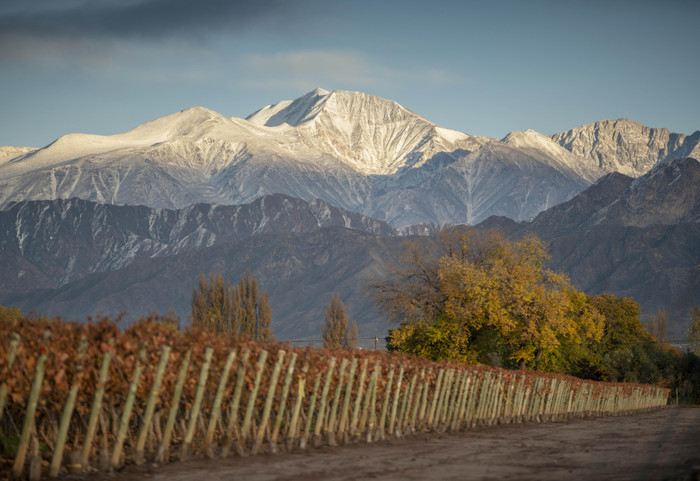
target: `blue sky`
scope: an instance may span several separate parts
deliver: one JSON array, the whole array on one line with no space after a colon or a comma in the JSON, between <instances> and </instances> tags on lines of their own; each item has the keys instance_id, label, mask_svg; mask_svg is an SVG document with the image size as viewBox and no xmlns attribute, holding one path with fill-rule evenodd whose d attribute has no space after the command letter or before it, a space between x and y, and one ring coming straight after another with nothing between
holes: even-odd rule
<instances>
[{"instance_id":1,"label":"blue sky","mask_svg":"<svg viewBox=\"0 0 700 481\"><path fill-rule=\"evenodd\" d=\"M265 105L299 96L316 87L362 91L394 100L439 125L473 134L501 138L511 131L530 129L549 134L607 118L627 117L646 125L688 134L700 128L700 1L471 1L363 1L341 2L262 0L0 0L0 145L44 146L62 135L73 132L112 134L197 104L230 116L243 117Z\"/></svg>"}]
</instances>

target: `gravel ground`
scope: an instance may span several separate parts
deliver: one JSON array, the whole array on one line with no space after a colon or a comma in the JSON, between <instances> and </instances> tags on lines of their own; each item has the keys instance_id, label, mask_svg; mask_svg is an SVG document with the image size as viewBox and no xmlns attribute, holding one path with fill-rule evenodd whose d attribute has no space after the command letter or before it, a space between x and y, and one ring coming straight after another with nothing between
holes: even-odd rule
<instances>
[{"instance_id":1,"label":"gravel ground","mask_svg":"<svg viewBox=\"0 0 700 481\"><path fill-rule=\"evenodd\" d=\"M368 479L393 480L642 480L700 480L700 407L677 407L634 415L583 419L537 424L511 424L477 428L453 434L429 433L369 444L356 444L339 447L323 447L291 453L209 460L201 459L160 466L128 466L119 472L65 478L92 480L100 479L129 480L145 479L168 481L219 481L235 479L257 481L363 480Z\"/></svg>"}]
</instances>

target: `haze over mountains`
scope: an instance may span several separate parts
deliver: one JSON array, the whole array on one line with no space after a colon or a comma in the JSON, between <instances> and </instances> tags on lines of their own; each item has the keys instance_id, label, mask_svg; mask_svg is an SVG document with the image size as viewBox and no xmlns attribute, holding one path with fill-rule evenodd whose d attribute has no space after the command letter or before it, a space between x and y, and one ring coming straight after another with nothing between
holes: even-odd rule
<instances>
[{"instance_id":1,"label":"haze over mountains","mask_svg":"<svg viewBox=\"0 0 700 481\"><path fill-rule=\"evenodd\" d=\"M534 131L512 132L501 141L443 129L392 101L361 93L317 89L295 100L267 106L241 120L197 107L149 122L122 134L107 136L68 134L43 149L0 146L0 299L0 303L72 318L128 311L131 318L155 310L164 313L170 306L186 317L193 283L199 273L219 271L234 282L246 268L254 272L271 297L274 333L281 338L318 337L324 308L332 291L340 294L363 334L384 334L386 327L363 289L369 275L382 272L386 263L397 259L404 233L429 233L442 223L468 223L483 228L497 227L515 238L532 231L552 245L552 266L569 274L575 286L592 294L606 292L635 297L647 315L662 306L672 313L672 333L682 334L685 311L700 297L700 169L700 131L688 136L637 124L627 119L601 121L547 137Z\"/></svg>"}]
</instances>

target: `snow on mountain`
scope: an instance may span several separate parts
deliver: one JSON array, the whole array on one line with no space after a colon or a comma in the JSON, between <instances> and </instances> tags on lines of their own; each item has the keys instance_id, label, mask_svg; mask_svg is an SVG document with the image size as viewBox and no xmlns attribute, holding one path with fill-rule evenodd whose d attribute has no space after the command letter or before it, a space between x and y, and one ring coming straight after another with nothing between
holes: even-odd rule
<instances>
[{"instance_id":1,"label":"snow on mountain","mask_svg":"<svg viewBox=\"0 0 700 481\"><path fill-rule=\"evenodd\" d=\"M393 101L359 92L335 91L329 92L319 88L293 101L282 102L265 108L249 116L247 120L258 125L270 127L281 126L294 127L302 142L321 152L334 156L355 170L365 175L390 175L402 168L418 167L437 152L465 149L474 150L491 139L480 138L439 127Z\"/></svg>"},{"instance_id":2,"label":"snow on mountain","mask_svg":"<svg viewBox=\"0 0 700 481\"><path fill-rule=\"evenodd\" d=\"M591 167L597 167L606 172L619 172L632 177L638 177L646 173L657 163L684 157L700 158L700 130L689 136L670 132L664 128L650 128L627 119L600 121L550 136L553 140L572 153L581 158Z\"/></svg>"},{"instance_id":3,"label":"snow on mountain","mask_svg":"<svg viewBox=\"0 0 700 481\"><path fill-rule=\"evenodd\" d=\"M383 215L392 225L401 226L421 223L428 219L437 219L442 222L475 224L494 214L520 220L528 219L541 211L568 199L588 186L589 182L577 175L570 169L559 169L546 154L528 149L515 148L504 142L492 142L473 152L465 152L418 184L401 189L390 189L375 198L371 207L367 212L372 217Z\"/></svg>"},{"instance_id":4,"label":"snow on mountain","mask_svg":"<svg viewBox=\"0 0 700 481\"><path fill-rule=\"evenodd\" d=\"M332 226L336 226L383 236L393 236L397 232L386 223L335 207L321 200L308 201L277 194L262 197L249 204L228 206L197 204L178 210L154 209L143 206L121 206L96 203L79 199L43 201L25 201L12 204L8 210L0 211L0 264L8 268L0 271L0 291L6 296L39 288L55 288L93 273L111 271L125 267L139 259L168 256L197 250L224 243L234 243L263 233L305 233Z\"/></svg>"},{"instance_id":5,"label":"snow on mountain","mask_svg":"<svg viewBox=\"0 0 700 481\"><path fill-rule=\"evenodd\" d=\"M296 126L309 120L315 116L318 112L331 92L321 88L316 89L302 96L295 100L288 100L279 102L273 105L269 105L248 116L246 120L258 125L262 125L272 127L286 124L290 126Z\"/></svg>"},{"instance_id":6,"label":"snow on mountain","mask_svg":"<svg viewBox=\"0 0 700 481\"><path fill-rule=\"evenodd\" d=\"M549 164L556 166L559 171L572 173L579 176L587 181L592 182L599 178L607 172L600 167L583 162L581 158L573 154L557 143L551 138L538 133L533 130L527 130L523 132L517 131L509 133L502 141L510 146L531 152L532 156L546 156Z\"/></svg>"},{"instance_id":7,"label":"snow on mountain","mask_svg":"<svg viewBox=\"0 0 700 481\"><path fill-rule=\"evenodd\" d=\"M29 147L1 146L0 146L0 165L6 162L29 153L38 149Z\"/></svg>"},{"instance_id":8,"label":"snow on mountain","mask_svg":"<svg viewBox=\"0 0 700 481\"><path fill-rule=\"evenodd\" d=\"M109 136L69 134L41 149L0 148L0 209L15 201L77 197L102 203L144 205L156 208L181 208L195 203L242 204L267 194L282 193L307 200L321 199L339 207L377 217L398 227L417 223L478 222L491 215L506 215L518 220L530 218L551 205L569 199L605 173L615 171L638 176L659 161L668 160L681 153L685 156L700 154L700 131L688 137L661 129L649 129L629 121L605 121L547 137L532 131L510 133L503 141L474 136L440 127L393 101L358 92L315 90L297 99L267 106L244 119L226 116L198 106L141 125L127 132Z\"/></svg>"}]
</instances>

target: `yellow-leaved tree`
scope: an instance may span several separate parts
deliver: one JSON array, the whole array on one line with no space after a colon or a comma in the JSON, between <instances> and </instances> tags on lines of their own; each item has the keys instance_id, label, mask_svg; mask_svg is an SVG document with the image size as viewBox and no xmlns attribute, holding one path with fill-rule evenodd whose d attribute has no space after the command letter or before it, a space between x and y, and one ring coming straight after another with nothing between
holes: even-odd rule
<instances>
[{"instance_id":1,"label":"yellow-leaved tree","mask_svg":"<svg viewBox=\"0 0 700 481\"><path fill-rule=\"evenodd\" d=\"M388 340L390 348L419 354L435 359L448 359L464 362L477 362L546 369L562 343L575 343L587 339L600 339L603 332L604 319L589 302L587 296L573 288L565 275L547 269L542 265L547 258L546 245L532 234L517 242L512 242L496 232L454 228L440 232L439 241L428 250L409 246L402 266L392 269L388 276L372 283L379 306L391 317L402 321L400 327L391 331Z\"/></svg>"}]
</instances>

